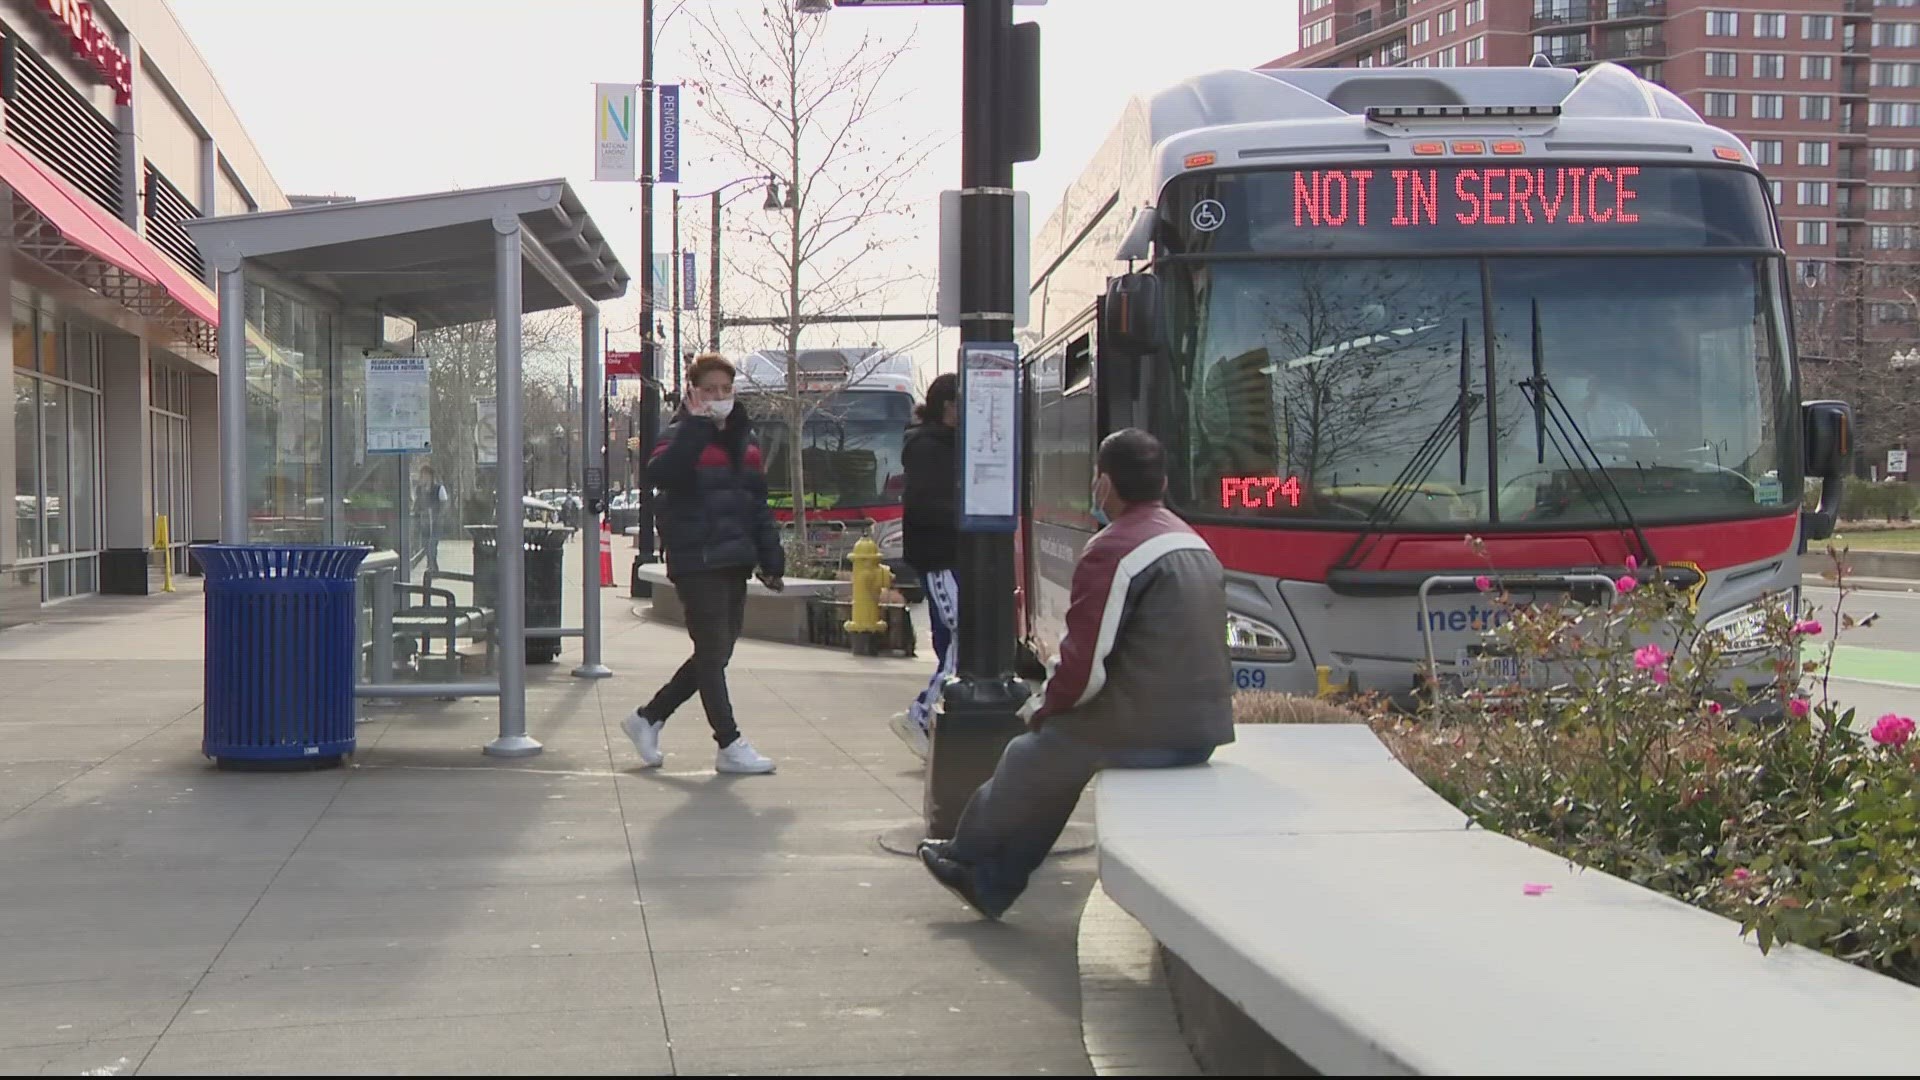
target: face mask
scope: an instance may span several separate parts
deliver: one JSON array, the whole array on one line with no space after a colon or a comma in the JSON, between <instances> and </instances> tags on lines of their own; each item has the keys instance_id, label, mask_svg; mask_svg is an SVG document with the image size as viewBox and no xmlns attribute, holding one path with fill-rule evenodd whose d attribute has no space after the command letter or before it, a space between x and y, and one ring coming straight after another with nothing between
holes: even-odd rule
<instances>
[{"instance_id":1,"label":"face mask","mask_svg":"<svg viewBox=\"0 0 1920 1080\"><path fill-rule=\"evenodd\" d=\"M1111 519L1103 507L1098 491L1097 479L1090 493L1091 515L1100 526L1105 527L1111 523Z\"/></svg>"},{"instance_id":2,"label":"face mask","mask_svg":"<svg viewBox=\"0 0 1920 1080\"><path fill-rule=\"evenodd\" d=\"M706 404L706 410L708 415L717 421L727 419L733 410L735 402L732 398L710 400Z\"/></svg>"}]
</instances>

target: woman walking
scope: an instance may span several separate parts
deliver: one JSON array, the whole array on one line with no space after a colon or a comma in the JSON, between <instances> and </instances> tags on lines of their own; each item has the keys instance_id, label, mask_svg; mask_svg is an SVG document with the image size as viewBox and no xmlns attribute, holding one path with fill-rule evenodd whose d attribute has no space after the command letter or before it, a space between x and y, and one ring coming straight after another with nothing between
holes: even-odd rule
<instances>
[{"instance_id":1,"label":"woman walking","mask_svg":"<svg viewBox=\"0 0 1920 1080\"><path fill-rule=\"evenodd\" d=\"M757 752L739 732L729 697L725 672L742 627L749 574L756 572L763 584L777 592L783 588L784 554L769 503L762 452L752 439L750 419L733 400L734 366L717 352L697 357L689 369L685 402L654 448L646 472L647 481L658 493L655 508L670 578L681 602L694 653L652 699L621 722L646 766L661 766L660 733L673 712L698 692L718 748L715 768L722 773L772 773L776 763Z\"/></svg>"},{"instance_id":2,"label":"woman walking","mask_svg":"<svg viewBox=\"0 0 1920 1080\"><path fill-rule=\"evenodd\" d=\"M904 560L920 574L930 617L937 668L929 683L906 712L894 716L891 729L923 760L928 756L935 715L945 682L954 674L957 658L958 592L956 575L958 539L956 450L957 376L949 373L935 378L916 414L918 424L909 431L902 454L906 479L904 497Z\"/></svg>"}]
</instances>

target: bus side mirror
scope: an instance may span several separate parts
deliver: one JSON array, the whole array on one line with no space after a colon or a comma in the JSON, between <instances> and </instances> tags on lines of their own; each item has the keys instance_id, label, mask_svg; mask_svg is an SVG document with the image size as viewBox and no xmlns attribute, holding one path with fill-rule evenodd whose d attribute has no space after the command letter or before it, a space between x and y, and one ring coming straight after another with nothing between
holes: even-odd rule
<instances>
[{"instance_id":1,"label":"bus side mirror","mask_svg":"<svg viewBox=\"0 0 1920 1080\"><path fill-rule=\"evenodd\" d=\"M1143 273L1130 273L1109 279L1102 315L1104 324L1101 328L1102 350L1134 357L1143 357L1161 352L1164 326L1164 299L1160 283L1154 275Z\"/></svg>"},{"instance_id":2,"label":"bus side mirror","mask_svg":"<svg viewBox=\"0 0 1920 1080\"><path fill-rule=\"evenodd\" d=\"M1802 542L1827 539L1832 535L1838 518L1844 481L1853 466L1852 411L1849 404L1838 401L1816 401L1802 403L1802 414L1805 475L1823 480L1819 507L1802 511Z\"/></svg>"}]
</instances>

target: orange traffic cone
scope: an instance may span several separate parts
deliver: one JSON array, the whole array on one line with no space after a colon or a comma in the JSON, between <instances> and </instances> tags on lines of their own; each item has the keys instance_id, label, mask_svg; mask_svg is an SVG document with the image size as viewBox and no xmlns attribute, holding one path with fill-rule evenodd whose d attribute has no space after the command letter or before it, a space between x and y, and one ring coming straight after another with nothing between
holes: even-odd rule
<instances>
[{"instance_id":1,"label":"orange traffic cone","mask_svg":"<svg viewBox=\"0 0 1920 1080\"><path fill-rule=\"evenodd\" d=\"M614 586L612 554L611 555L612 537L609 523L603 515L600 525L600 583L602 588Z\"/></svg>"}]
</instances>

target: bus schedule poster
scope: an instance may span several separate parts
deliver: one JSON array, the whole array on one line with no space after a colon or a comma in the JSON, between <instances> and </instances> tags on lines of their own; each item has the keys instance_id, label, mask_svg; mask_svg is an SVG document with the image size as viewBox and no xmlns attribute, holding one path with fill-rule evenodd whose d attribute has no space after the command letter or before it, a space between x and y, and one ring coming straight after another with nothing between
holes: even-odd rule
<instances>
[{"instance_id":1,"label":"bus schedule poster","mask_svg":"<svg viewBox=\"0 0 1920 1080\"><path fill-rule=\"evenodd\" d=\"M1020 410L1018 351L1013 343L975 343L962 345L960 363L961 529L976 532L1012 532L1016 528L1018 511Z\"/></svg>"}]
</instances>

